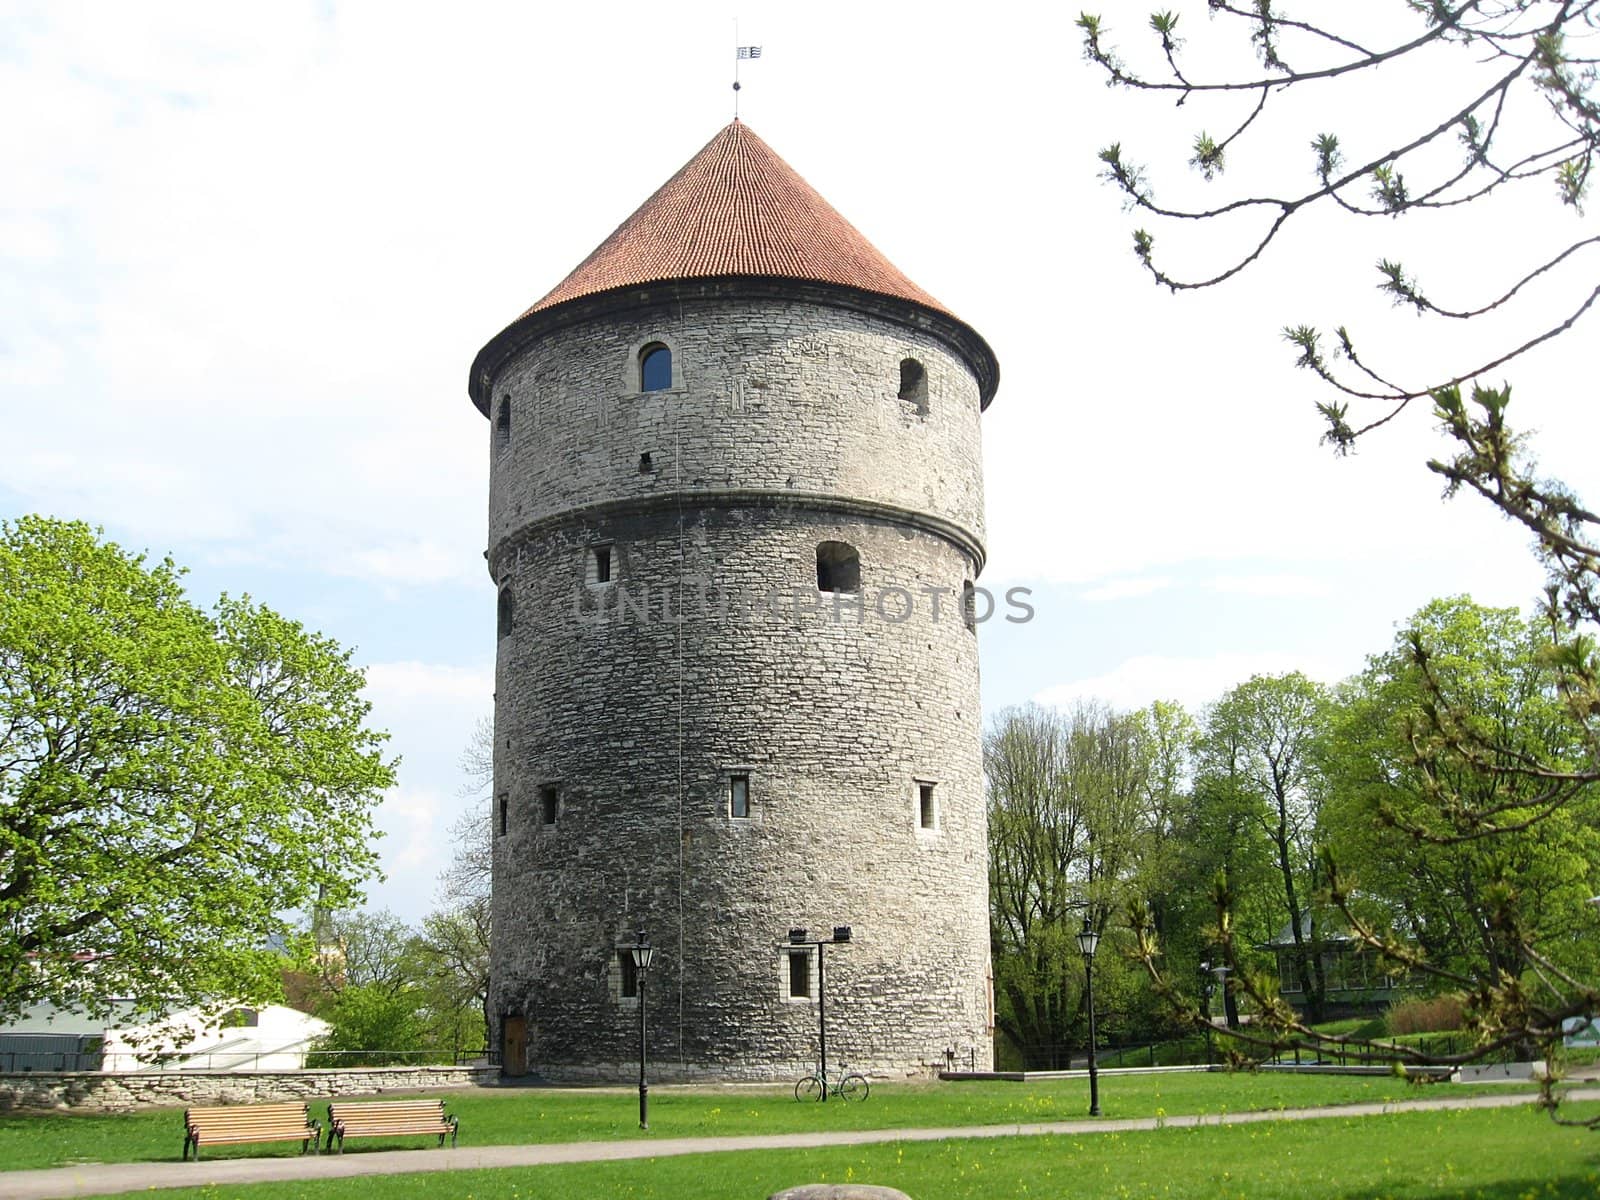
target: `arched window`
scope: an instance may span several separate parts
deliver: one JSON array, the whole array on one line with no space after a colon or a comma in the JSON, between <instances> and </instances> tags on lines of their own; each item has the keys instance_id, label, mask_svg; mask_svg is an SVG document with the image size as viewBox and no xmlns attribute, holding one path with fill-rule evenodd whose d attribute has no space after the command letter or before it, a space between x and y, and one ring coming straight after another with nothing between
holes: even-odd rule
<instances>
[{"instance_id":1,"label":"arched window","mask_svg":"<svg viewBox=\"0 0 1600 1200\"><path fill-rule=\"evenodd\" d=\"M926 416L928 409L928 384L926 370L920 362L912 358L905 358L900 365L900 388L898 394L898 399L914 404L919 416Z\"/></svg>"},{"instance_id":2,"label":"arched window","mask_svg":"<svg viewBox=\"0 0 1600 1200\"><path fill-rule=\"evenodd\" d=\"M817 548L817 585L820 591L848 593L858 592L860 588L860 561L858 552L847 543L830 541L819 544Z\"/></svg>"},{"instance_id":3,"label":"arched window","mask_svg":"<svg viewBox=\"0 0 1600 1200\"><path fill-rule=\"evenodd\" d=\"M640 383L639 391L644 392L670 390L673 382L672 351L662 343L652 343L641 349L639 357Z\"/></svg>"}]
</instances>

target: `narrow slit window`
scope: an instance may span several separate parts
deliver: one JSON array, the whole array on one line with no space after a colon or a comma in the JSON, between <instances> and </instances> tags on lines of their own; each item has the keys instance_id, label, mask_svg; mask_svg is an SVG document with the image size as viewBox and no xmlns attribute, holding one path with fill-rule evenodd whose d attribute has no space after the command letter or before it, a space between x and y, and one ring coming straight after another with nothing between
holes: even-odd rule
<instances>
[{"instance_id":1,"label":"narrow slit window","mask_svg":"<svg viewBox=\"0 0 1600 1200\"><path fill-rule=\"evenodd\" d=\"M640 383L639 390L643 392L663 391L671 389L673 380L672 351L661 343L654 343L641 350L639 358Z\"/></svg>"},{"instance_id":2,"label":"narrow slit window","mask_svg":"<svg viewBox=\"0 0 1600 1200\"><path fill-rule=\"evenodd\" d=\"M817 549L817 586L820 591L853 593L860 591L860 562L859 555L855 548L845 542L822 542Z\"/></svg>"},{"instance_id":3,"label":"narrow slit window","mask_svg":"<svg viewBox=\"0 0 1600 1200\"><path fill-rule=\"evenodd\" d=\"M503 587L498 593L497 614L497 625L498 637L503 639L513 632L515 625L515 601L513 591L508 587Z\"/></svg>"},{"instance_id":4,"label":"narrow slit window","mask_svg":"<svg viewBox=\"0 0 1600 1200\"><path fill-rule=\"evenodd\" d=\"M810 986L809 953L804 951L792 951L788 953L789 965L789 994L791 998L809 998L811 994Z\"/></svg>"},{"instance_id":5,"label":"narrow slit window","mask_svg":"<svg viewBox=\"0 0 1600 1200\"><path fill-rule=\"evenodd\" d=\"M502 792L497 798L498 824L498 836L506 836L508 829L509 801L509 795Z\"/></svg>"},{"instance_id":6,"label":"narrow slit window","mask_svg":"<svg viewBox=\"0 0 1600 1200\"><path fill-rule=\"evenodd\" d=\"M898 398L914 405L919 416L926 416L928 409L928 384L926 370L918 360L911 358L901 360L900 369L900 384Z\"/></svg>"},{"instance_id":7,"label":"narrow slit window","mask_svg":"<svg viewBox=\"0 0 1600 1200\"><path fill-rule=\"evenodd\" d=\"M935 790L933 783L918 783L918 815L920 828L933 830L936 825Z\"/></svg>"},{"instance_id":8,"label":"narrow slit window","mask_svg":"<svg viewBox=\"0 0 1600 1200\"><path fill-rule=\"evenodd\" d=\"M622 999L633 999L638 997L638 978L637 967L630 949L622 948L617 951L620 973L619 994Z\"/></svg>"},{"instance_id":9,"label":"narrow slit window","mask_svg":"<svg viewBox=\"0 0 1600 1200\"><path fill-rule=\"evenodd\" d=\"M548 826L556 824L559 813L559 789L553 785L544 785L539 790L541 824Z\"/></svg>"},{"instance_id":10,"label":"narrow slit window","mask_svg":"<svg viewBox=\"0 0 1600 1200\"><path fill-rule=\"evenodd\" d=\"M745 774L737 774L730 777L729 798L729 813L732 818L748 818L750 814L749 805L749 776Z\"/></svg>"},{"instance_id":11,"label":"narrow slit window","mask_svg":"<svg viewBox=\"0 0 1600 1200\"><path fill-rule=\"evenodd\" d=\"M977 624L976 590L972 580L964 580L961 593L961 607L963 622L969 631L975 632Z\"/></svg>"},{"instance_id":12,"label":"narrow slit window","mask_svg":"<svg viewBox=\"0 0 1600 1200\"><path fill-rule=\"evenodd\" d=\"M595 585L611 583L614 579L615 558L613 545L590 546L587 557L586 576L588 582Z\"/></svg>"},{"instance_id":13,"label":"narrow slit window","mask_svg":"<svg viewBox=\"0 0 1600 1200\"><path fill-rule=\"evenodd\" d=\"M495 443L497 452L503 451L509 447L511 434L511 410L510 395L502 397L497 410L495 425Z\"/></svg>"}]
</instances>

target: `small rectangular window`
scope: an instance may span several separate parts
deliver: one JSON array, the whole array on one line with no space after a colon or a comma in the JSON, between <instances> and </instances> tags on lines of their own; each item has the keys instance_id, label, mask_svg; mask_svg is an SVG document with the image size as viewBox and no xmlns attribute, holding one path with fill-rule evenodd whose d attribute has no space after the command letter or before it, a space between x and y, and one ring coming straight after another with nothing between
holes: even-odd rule
<instances>
[{"instance_id":1,"label":"small rectangular window","mask_svg":"<svg viewBox=\"0 0 1600 1200\"><path fill-rule=\"evenodd\" d=\"M789 963L789 994L791 998L810 998L809 951L792 951L788 953Z\"/></svg>"},{"instance_id":2,"label":"small rectangular window","mask_svg":"<svg viewBox=\"0 0 1600 1200\"><path fill-rule=\"evenodd\" d=\"M589 583L604 584L612 581L613 573L613 564L612 545L592 546L589 552Z\"/></svg>"},{"instance_id":3,"label":"small rectangular window","mask_svg":"<svg viewBox=\"0 0 1600 1200\"><path fill-rule=\"evenodd\" d=\"M554 825L557 821L559 805L559 789L553 785L544 785L539 790L541 821L544 825Z\"/></svg>"},{"instance_id":4,"label":"small rectangular window","mask_svg":"<svg viewBox=\"0 0 1600 1200\"><path fill-rule=\"evenodd\" d=\"M936 819L934 788L933 783L918 783L919 822L921 829L935 829Z\"/></svg>"},{"instance_id":5,"label":"small rectangular window","mask_svg":"<svg viewBox=\"0 0 1600 1200\"><path fill-rule=\"evenodd\" d=\"M730 816L734 818L749 818L749 775L739 774L730 777L729 808Z\"/></svg>"},{"instance_id":6,"label":"small rectangular window","mask_svg":"<svg viewBox=\"0 0 1600 1200\"><path fill-rule=\"evenodd\" d=\"M625 999L638 998L638 977L637 970L631 950L624 948L617 951L620 970L620 982L619 995Z\"/></svg>"},{"instance_id":7,"label":"small rectangular window","mask_svg":"<svg viewBox=\"0 0 1600 1200\"><path fill-rule=\"evenodd\" d=\"M508 817L509 799L507 794L503 793L497 797L498 819L498 834L502 836L506 835L508 827Z\"/></svg>"}]
</instances>

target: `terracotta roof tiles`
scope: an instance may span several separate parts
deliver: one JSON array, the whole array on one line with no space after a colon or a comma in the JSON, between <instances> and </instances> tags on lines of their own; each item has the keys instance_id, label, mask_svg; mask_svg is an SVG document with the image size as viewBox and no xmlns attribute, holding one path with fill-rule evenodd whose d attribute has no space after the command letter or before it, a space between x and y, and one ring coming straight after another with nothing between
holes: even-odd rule
<instances>
[{"instance_id":1,"label":"terracotta roof tiles","mask_svg":"<svg viewBox=\"0 0 1600 1200\"><path fill-rule=\"evenodd\" d=\"M745 125L736 120L718 134L620 226L561 283L522 315L526 316L600 291L661 281L717 276L771 276L842 285L901 299L950 315L947 309L898 270L800 176Z\"/></svg>"}]
</instances>

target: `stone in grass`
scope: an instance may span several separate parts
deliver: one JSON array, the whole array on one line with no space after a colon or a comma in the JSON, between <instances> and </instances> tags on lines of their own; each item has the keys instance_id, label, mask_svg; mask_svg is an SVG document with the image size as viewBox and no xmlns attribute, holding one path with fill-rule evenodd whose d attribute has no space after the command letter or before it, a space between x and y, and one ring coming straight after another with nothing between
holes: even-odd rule
<instances>
[{"instance_id":1,"label":"stone in grass","mask_svg":"<svg viewBox=\"0 0 1600 1200\"><path fill-rule=\"evenodd\" d=\"M767 1200L912 1200L904 1193L894 1188L852 1183L848 1184L814 1184L797 1186L770 1195Z\"/></svg>"}]
</instances>

